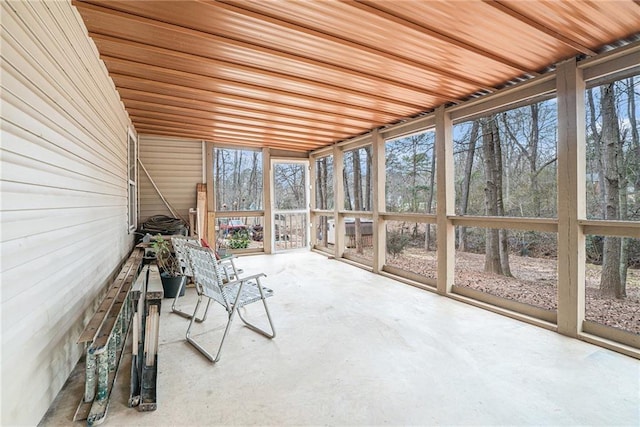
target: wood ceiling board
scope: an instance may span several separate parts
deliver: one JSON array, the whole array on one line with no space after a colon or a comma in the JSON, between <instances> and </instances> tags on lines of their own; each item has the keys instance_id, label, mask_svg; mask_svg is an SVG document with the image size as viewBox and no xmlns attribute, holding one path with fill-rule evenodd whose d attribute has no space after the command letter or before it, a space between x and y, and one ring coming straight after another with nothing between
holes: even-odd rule
<instances>
[{"instance_id":1,"label":"wood ceiling board","mask_svg":"<svg viewBox=\"0 0 640 427\"><path fill-rule=\"evenodd\" d=\"M199 132L216 131L227 134L234 135L252 135L257 137L266 136L285 141L296 143L303 141L311 142L323 145L332 140L331 138L325 138L309 137L302 135L295 135L283 134L273 129L263 128L248 127L244 129L240 127L230 127L226 125L218 123L213 126L160 119L155 119L147 117L140 117L132 115L133 122L137 125L153 125L159 128L169 128L180 129Z\"/></svg>"},{"instance_id":2,"label":"wood ceiling board","mask_svg":"<svg viewBox=\"0 0 640 427\"><path fill-rule=\"evenodd\" d=\"M260 142L244 140L240 141L217 137L213 137L208 135L194 134L187 135L181 132L163 130L143 129L137 134L142 135L149 135L185 138L208 141L225 146L228 146L238 148L264 148L266 147L307 153L323 146L310 145L308 146L299 145L281 144L276 142L272 142L267 145L263 142Z\"/></svg>"},{"instance_id":3,"label":"wood ceiling board","mask_svg":"<svg viewBox=\"0 0 640 427\"><path fill-rule=\"evenodd\" d=\"M298 135L312 138L320 136L324 139L328 139L338 140L348 137L351 133L341 133L307 127L282 124L272 121L261 120L252 118L233 116L228 116L200 111L195 112L189 109L173 110L169 108L162 108L162 106L154 105L150 108L133 101L129 101L125 103L128 112L131 117L147 117L156 119L178 121L203 125L209 125L213 122L231 125L242 126L250 128L273 129L280 131L287 131Z\"/></svg>"},{"instance_id":4,"label":"wood ceiling board","mask_svg":"<svg viewBox=\"0 0 640 427\"><path fill-rule=\"evenodd\" d=\"M232 104L213 103L189 97L182 97L171 94L152 93L142 90L120 86L118 89L123 101L135 101L150 104L165 105L217 113L230 114L247 117L260 117L272 121L295 124L301 124L305 126L321 127L327 130L338 130L350 133L361 133L364 125L337 123L334 117L321 118L312 118L299 111L286 112L267 108L249 108Z\"/></svg>"},{"instance_id":5,"label":"wood ceiling board","mask_svg":"<svg viewBox=\"0 0 640 427\"><path fill-rule=\"evenodd\" d=\"M152 64L156 66L204 75L216 79L231 80L247 84L260 85L267 88L290 92L314 97L321 93L323 98L331 100L341 99L345 103L361 106L377 105L381 111L392 111L403 107L419 111L424 110L426 106L442 101L440 98L421 96L421 102L426 103L420 105L395 99L380 96L376 93L360 91L328 84L321 82L234 63L212 59L201 56L124 40L97 34L91 35L102 56Z\"/></svg>"},{"instance_id":6,"label":"wood ceiling board","mask_svg":"<svg viewBox=\"0 0 640 427\"><path fill-rule=\"evenodd\" d=\"M242 47L253 52L243 52L240 56L245 57L251 54L255 57L258 52L257 48L262 48L258 55L283 56L299 60L304 59L313 63L316 68L329 65L377 76L393 81L408 83L417 88L437 89L436 93L449 98L456 98L476 91L481 82L477 78L460 76L457 80L443 79L441 75L427 70L429 65L416 62L410 59L381 52L374 53L363 46L348 46L319 36L313 37L276 25L232 13L215 6L205 5L195 2L109 2L104 5L140 15L135 17L130 16L126 19L133 19L140 24L149 20L155 20L155 26L163 26L167 29L172 28L184 34L194 34L186 30L192 30L215 41L213 48L207 55L229 60L233 57L240 61L238 48ZM101 29L91 26L88 31L114 35L120 34L120 29L110 31L103 25ZM194 39L190 44L208 52L209 48ZM144 32L143 27L138 27L138 33ZM321 75L321 70L316 70L316 76ZM224 25L231 20L234 25Z\"/></svg>"},{"instance_id":7,"label":"wood ceiling board","mask_svg":"<svg viewBox=\"0 0 640 427\"><path fill-rule=\"evenodd\" d=\"M135 110L160 113L174 116L200 118L211 120L219 120L247 124L255 124L265 126L271 126L281 129L295 130L329 136L335 136L340 139L345 138L362 129L341 126L339 127L334 124L322 127L316 122L305 121L294 118L285 118L268 113L258 112L251 112L246 110L229 108L218 106L212 108L211 104L196 105L192 102L188 103L189 107L177 105L172 105L165 101L149 101L138 99L132 99L122 96L121 98L126 107L127 111ZM129 91L123 88L122 92Z\"/></svg>"},{"instance_id":8,"label":"wood ceiling board","mask_svg":"<svg viewBox=\"0 0 640 427\"><path fill-rule=\"evenodd\" d=\"M605 43L640 32L639 5L629 1L597 2L591 0L519 2L512 0L486 2L481 0L445 1L392 1L362 0L293 2L289 1L250 2L227 0L221 2L145 2L132 0L75 2L105 61L127 107L135 104L138 110L155 109L164 116L147 117L157 127L162 118L168 126L163 132L174 132L188 123L209 130L204 114L215 114L221 128L209 136L236 144L248 138L251 144L292 144L264 134L272 122L276 134L316 135L312 128L327 130L317 133L320 140L359 135L371 129L417 115L448 102L456 102L481 89L502 85L526 71L539 71L580 52L592 53ZM242 136L243 127L252 124L256 133Z\"/></svg>"},{"instance_id":9,"label":"wood ceiling board","mask_svg":"<svg viewBox=\"0 0 640 427\"><path fill-rule=\"evenodd\" d=\"M603 44L607 44L630 37L640 31L640 5L632 0L600 0L596 1L588 0L574 0L570 2L556 0L552 1L537 1L533 4L509 0L501 0L499 3L548 27L568 38L577 42L593 50L598 50Z\"/></svg>"},{"instance_id":10,"label":"wood ceiling board","mask_svg":"<svg viewBox=\"0 0 640 427\"><path fill-rule=\"evenodd\" d=\"M375 117L385 121L396 119L400 117L412 116L420 112L420 108L395 105L393 111L388 111L392 107L387 103L383 105L380 101L373 99L368 99L368 107L355 104L339 98L335 100L316 96L324 93L318 92L314 95L306 95L270 88L266 84L265 86L215 78L208 76L150 64L111 57L102 55L102 59L110 73L144 77L154 81L176 84L189 87L209 90L213 92L245 97L252 99L270 100L276 103L323 111L333 111L346 116L362 118L370 120ZM383 106L388 108L382 110Z\"/></svg>"},{"instance_id":11,"label":"wood ceiling board","mask_svg":"<svg viewBox=\"0 0 640 427\"><path fill-rule=\"evenodd\" d=\"M227 141L234 141L237 143L253 143L259 146L271 146L271 144L277 144L282 147L294 148L300 150L305 150L314 144L309 145L305 142L272 137L267 135L229 133L222 130L215 129L207 131L201 131L194 129L184 129L180 127L164 126L160 126L142 123L139 128L144 132L173 132L182 136L208 140L213 140L216 138L223 138Z\"/></svg>"},{"instance_id":12,"label":"wood ceiling board","mask_svg":"<svg viewBox=\"0 0 640 427\"><path fill-rule=\"evenodd\" d=\"M374 92L386 97L410 100L421 105L428 104L422 97L440 96L443 101L456 100L453 96L447 96L431 92L420 86L414 86L399 79L389 79L336 65L323 63L316 60L297 56L284 52L277 52L270 49L185 28L84 3L76 4L91 34L103 34L151 45L180 51L255 67L272 70L342 87L348 87L366 92Z\"/></svg>"},{"instance_id":13,"label":"wood ceiling board","mask_svg":"<svg viewBox=\"0 0 640 427\"><path fill-rule=\"evenodd\" d=\"M227 26L216 26L216 33L224 36L247 41L251 43L294 53L304 57L319 58L329 63L342 64L346 59L358 68L368 70L373 73L384 73L385 68L398 66L402 70L408 67L420 70L424 77L433 74L438 81L443 77L458 86L469 85L473 87L485 85L486 79L467 74L462 68L463 63L458 63L452 52L447 52L447 63L429 52L437 51L438 46L424 48L433 40L425 40L421 37L422 43L411 40L406 29L399 27L396 35L392 35L391 23L369 25L369 21L373 19L372 15L336 10L342 5L337 2L321 2L316 14L321 15L326 21L325 26L340 24L342 25L332 33L323 28L315 29L303 22L301 25L290 20L288 10L281 11L280 16L253 12L259 9L259 4L250 2L240 3L241 7L234 5L232 1L205 1L200 2L216 9L216 15L230 14L225 21L233 21ZM307 3L291 2L286 9L293 9ZM348 37L356 30L358 37ZM486 58L478 56L477 61L486 61ZM201 16L202 22L206 26L207 19ZM197 28L205 31L204 25ZM398 69L391 71L396 74Z\"/></svg>"},{"instance_id":14,"label":"wood ceiling board","mask_svg":"<svg viewBox=\"0 0 640 427\"><path fill-rule=\"evenodd\" d=\"M433 38L456 47L465 51L472 52L507 66L522 73L527 73L533 76L537 75L536 71L531 69L527 66L518 58L509 58L503 55L502 52L497 53L488 50L482 46L480 41L470 43L448 35L442 32L439 27L434 28L425 26L420 24L410 16L402 16L396 15L387 10L383 11L374 7L374 5L364 0L339 0L344 3L380 17L398 24L405 28L410 29L430 38Z\"/></svg>"},{"instance_id":15,"label":"wood ceiling board","mask_svg":"<svg viewBox=\"0 0 640 427\"><path fill-rule=\"evenodd\" d=\"M274 103L267 100L249 99L236 95L216 93L206 90L182 86L175 84L153 81L143 78L110 73L117 88L127 88L184 98L191 98L206 102L221 104L266 111L281 112L285 114L297 115L301 117L326 121L334 121L338 124L344 124L368 129L382 125L384 121L369 121L365 119L346 116L333 112L322 111Z\"/></svg>"},{"instance_id":16,"label":"wood ceiling board","mask_svg":"<svg viewBox=\"0 0 640 427\"><path fill-rule=\"evenodd\" d=\"M196 127L185 129L180 126L157 125L148 121L146 122L139 122L138 125L154 131L160 131L160 130L180 132L188 132L199 135L199 137L208 138L225 138L245 141L249 140L256 141L263 143L277 143L306 150L312 147L327 145L327 141L316 141L305 139L284 139L278 135L272 135L268 133L246 133L240 134L236 132L229 132L224 129L215 129L209 130Z\"/></svg>"},{"instance_id":17,"label":"wood ceiling board","mask_svg":"<svg viewBox=\"0 0 640 427\"><path fill-rule=\"evenodd\" d=\"M272 127L268 127L208 120L189 117L179 117L168 115L160 115L137 110L129 110L129 115L134 123L140 123L178 127L190 128L203 131L209 129L218 129L232 131L246 131L278 137L294 138L297 140L315 141L323 143L329 140L334 140L334 136L328 135L322 135L293 131L282 130Z\"/></svg>"},{"instance_id":18,"label":"wood ceiling board","mask_svg":"<svg viewBox=\"0 0 640 427\"><path fill-rule=\"evenodd\" d=\"M540 70L562 59L575 55L577 51L547 34L524 24L517 19L501 12L480 0L447 1L443 0L433 0L426 2L414 2L375 0L367 0L366 3L399 16L408 17L420 24L430 28L438 28L442 33L468 43L480 43L484 49L507 57L516 59L529 69ZM533 2L526 1L527 7L533 7Z\"/></svg>"},{"instance_id":19,"label":"wood ceiling board","mask_svg":"<svg viewBox=\"0 0 640 427\"><path fill-rule=\"evenodd\" d=\"M334 38L344 40L346 44L352 43L417 62L424 69L433 68L436 72L454 80L459 79L463 82L470 82L475 85L498 84L506 80L531 70L520 66L516 67L500 62L469 49L463 49L442 39L401 22L389 19L375 9L354 7L353 2L277 2L269 1L261 2L237 0L222 0L215 4L226 4L285 21L303 28L309 28L321 34L326 34L325 38Z\"/></svg>"}]
</instances>

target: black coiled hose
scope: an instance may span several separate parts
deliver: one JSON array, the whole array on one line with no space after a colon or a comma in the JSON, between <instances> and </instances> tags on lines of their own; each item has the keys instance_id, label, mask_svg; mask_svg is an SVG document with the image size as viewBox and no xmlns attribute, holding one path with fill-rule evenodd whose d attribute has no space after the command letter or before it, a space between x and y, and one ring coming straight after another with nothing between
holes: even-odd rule
<instances>
[{"instance_id":1,"label":"black coiled hose","mask_svg":"<svg viewBox=\"0 0 640 427\"><path fill-rule=\"evenodd\" d=\"M139 231L143 233L169 235L179 234L186 235L188 229L187 225L183 220L163 215L156 215L151 217L143 223L142 230Z\"/></svg>"}]
</instances>

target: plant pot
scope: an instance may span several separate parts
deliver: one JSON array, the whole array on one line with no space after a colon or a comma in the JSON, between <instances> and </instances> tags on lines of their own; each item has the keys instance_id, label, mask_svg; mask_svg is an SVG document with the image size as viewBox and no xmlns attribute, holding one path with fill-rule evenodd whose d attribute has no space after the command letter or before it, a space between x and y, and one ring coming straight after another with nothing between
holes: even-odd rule
<instances>
[{"instance_id":1,"label":"plant pot","mask_svg":"<svg viewBox=\"0 0 640 427\"><path fill-rule=\"evenodd\" d=\"M161 273L161 280L163 287L164 294L164 298L175 298L177 295L181 284L186 277L187 276L183 276L171 277L165 273ZM186 286L183 286L179 296L184 296Z\"/></svg>"}]
</instances>

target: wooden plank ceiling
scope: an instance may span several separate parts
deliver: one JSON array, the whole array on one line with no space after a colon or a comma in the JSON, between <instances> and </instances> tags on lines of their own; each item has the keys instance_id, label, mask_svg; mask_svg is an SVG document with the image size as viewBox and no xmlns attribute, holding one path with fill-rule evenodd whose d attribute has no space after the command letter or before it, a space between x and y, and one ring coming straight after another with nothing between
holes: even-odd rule
<instances>
[{"instance_id":1,"label":"wooden plank ceiling","mask_svg":"<svg viewBox=\"0 0 640 427\"><path fill-rule=\"evenodd\" d=\"M329 145L375 128L408 119L443 104L456 103L480 94L492 92L511 81L534 76L561 60L578 55L595 55L603 46L640 33L640 4L632 0L612 1L520 1L516 0L410 1L357 0L263 1L224 0L220 1L88 1L74 1L139 133L187 137L250 147L270 147L306 151Z\"/></svg>"}]
</instances>

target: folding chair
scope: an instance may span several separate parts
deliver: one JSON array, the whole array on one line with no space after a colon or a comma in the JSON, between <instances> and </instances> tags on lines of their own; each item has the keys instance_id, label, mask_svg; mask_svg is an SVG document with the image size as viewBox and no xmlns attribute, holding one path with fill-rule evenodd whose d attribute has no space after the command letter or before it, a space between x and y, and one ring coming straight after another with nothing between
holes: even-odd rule
<instances>
[{"instance_id":1,"label":"folding chair","mask_svg":"<svg viewBox=\"0 0 640 427\"><path fill-rule=\"evenodd\" d=\"M197 238L176 235L171 237L171 241L178 261L185 277L193 278L193 273L188 259L188 255L186 249L186 245L190 244L192 245L201 246L201 241ZM242 270L236 268L234 260L235 256L231 255L220 260L225 276L225 280L228 282L242 273ZM172 304L171 311L187 319L191 319L191 314L180 310L177 306L178 300L183 287L186 286L187 281L186 279L181 282L180 288ZM203 318L196 318L197 323L205 320L208 309L208 305Z\"/></svg>"},{"instance_id":2,"label":"folding chair","mask_svg":"<svg viewBox=\"0 0 640 427\"><path fill-rule=\"evenodd\" d=\"M171 307L172 312L188 319L191 319L191 314L183 311L177 308L177 303L181 293L187 282L187 278L193 277L193 274L187 258L186 245L189 244L199 245L200 243L199 239L182 236L171 236L171 242L177 259L180 265L184 278L181 283L180 287L175 297ZM203 321L205 319L196 319L199 321Z\"/></svg>"},{"instance_id":3,"label":"folding chair","mask_svg":"<svg viewBox=\"0 0 640 427\"><path fill-rule=\"evenodd\" d=\"M221 350L228 333L236 312L247 327L269 338L275 338L275 331L265 298L273 296L273 291L261 285L260 278L267 276L263 273L240 278L224 283L225 274L214 254L210 250L191 244L186 246L191 269L194 275L196 287L198 294L198 300L186 333L186 339L191 344L212 362L216 363L220 358ZM203 297L209 298L203 319L205 319L211 299L224 307L228 315L228 320L216 354L213 355L206 350L189 335ZM244 317L238 309L258 301L262 301L268 320L271 332L266 331L249 322Z\"/></svg>"}]
</instances>

